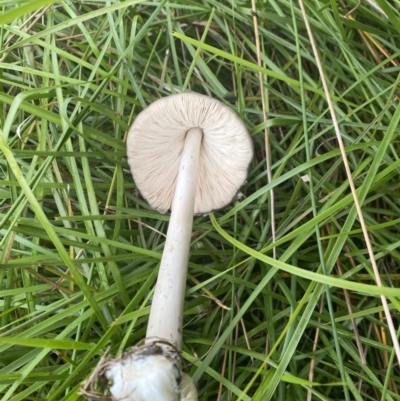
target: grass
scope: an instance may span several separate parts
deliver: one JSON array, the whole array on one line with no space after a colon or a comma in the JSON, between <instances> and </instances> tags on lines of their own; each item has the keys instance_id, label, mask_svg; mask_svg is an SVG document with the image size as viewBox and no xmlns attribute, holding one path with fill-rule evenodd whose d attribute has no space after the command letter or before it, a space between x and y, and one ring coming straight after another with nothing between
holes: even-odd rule
<instances>
[{"instance_id":1,"label":"grass","mask_svg":"<svg viewBox=\"0 0 400 401\"><path fill-rule=\"evenodd\" d=\"M197 383L200 401L339 400L400 400L399 366L387 318L399 327L400 162L399 155L400 3L396 1L304 2L306 18L297 1L127 1L33 2L2 2L0 25L0 130L0 392L2 401L76 401L78 388L108 348L115 355L143 338L169 217L151 210L135 188L125 157L125 134L137 114L149 103L171 93L190 90L210 95L231 106L244 120L254 140L255 154L241 198L222 211L195 218L185 309L183 356L187 371ZM318 53L313 51L305 17L309 22ZM378 285L371 261L375 261L382 284ZM344 166L345 155L351 174L349 178ZM323 72L316 67L319 54ZM355 205L361 205L362 219Z\"/></svg>"}]
</instances>

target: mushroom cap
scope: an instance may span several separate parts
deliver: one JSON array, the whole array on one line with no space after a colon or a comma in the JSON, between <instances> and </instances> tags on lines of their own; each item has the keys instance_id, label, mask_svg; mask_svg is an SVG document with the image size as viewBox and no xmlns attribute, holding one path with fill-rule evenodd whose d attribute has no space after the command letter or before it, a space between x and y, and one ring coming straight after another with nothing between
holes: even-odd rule
<instances>
[{"instance_id":1,"label":"mushroom cap","mask_svg":"<svg viewBox=\"0 0 400 401\"><path fill-rule=\"evenodd\" d=\"M127 157L135 183L143 196L153 208L163 213L170 209L173 200L180 163L180 156L183 150L186 134L190 128L201 128L203 132L200 152L199 171L195 201L194 214L200 214L221 208L231 202L246 179L248 167L253 155L253 146L251 138L242 120L228 107L219 101L204 95L192 93L170 95L155 101L138 115L129 131L127 141Z\"/></svg>"}]
</instances>

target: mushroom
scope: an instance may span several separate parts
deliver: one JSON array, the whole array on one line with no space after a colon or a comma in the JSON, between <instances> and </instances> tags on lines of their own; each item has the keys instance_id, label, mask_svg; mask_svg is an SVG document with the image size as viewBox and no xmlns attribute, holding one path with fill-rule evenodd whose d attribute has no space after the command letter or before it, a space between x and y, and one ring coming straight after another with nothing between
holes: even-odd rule
<instances>
[{"instance_id":1,"label":"mushroom","mask_svg":"<svg viewBox=\"0 0 400 401\"><path fill-rule=\"evenodd\" d=\"M193 385L190 378L181 372L180 354L182 342L183 309L189 252L194 214L203 214L223 207L234 199L247 176L248 167L253 155L252 141L243 122L233 111L218 100L197 93L173 94L155 101L138 115L128 133L127 144L128 161L135 182L142 195L152 207L162 213L172 210L150 313L145 344L119 359L123 372L120 367L112 368L110 362L105 369L105 375L115 383L110 390L115 400L134 401L159 401L195 400L198 396L188 395L188 391L181 391L181 380L186 381L186 388L193 394ZM120 383L120 378L129 374L134 381L129 387L137 389L132 399L127 392L128 386ZM152 358L150 370L145 367L145 357ZM146 379L142 375L145 371L151 372ZM130 374L136 369L141 375ZM159 359L159 366L154 362Z\"/></svg>"},{"instance_id":2,"label":"mushroom","mask_svg":"<svg viewBox=\"0 0 400 401\"><path fill-rule=\"evenodd\" d=\"M192 231L193 215L206 213L223 207L231 202L246 179L248 167L253 155L252 141L242 120L228 107L219 101L206 96L194 93L172 95L162 98L153 103L138 115L129 132L127 142L127 150L128 160L135 183L143 196L153 208L163 213L171 208L171 215L146 334L146 338L160 338L181 349L183 306L186 282L189 249Z\"/></svg>"}]
</instances>

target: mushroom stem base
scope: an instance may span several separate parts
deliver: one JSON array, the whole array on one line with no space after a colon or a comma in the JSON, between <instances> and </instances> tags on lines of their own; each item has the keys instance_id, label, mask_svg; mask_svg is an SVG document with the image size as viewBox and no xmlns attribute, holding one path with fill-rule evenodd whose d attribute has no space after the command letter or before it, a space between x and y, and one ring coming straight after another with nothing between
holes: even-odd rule
<instances>
[{"instance_id":1,"label":"mushroom stem base","mask_svg":"<svg viewBox=\"0 0 400 401\"><path fill-rule=\"evenodd\" d=\"M158 337L175 345L177 349L181 350L182 333L183 305L186 285L188 258L191 239L195 199L199 166L199 160L202 137L202 130L198 128L192 128L187 133L181 158L180 165L174 197L172 204L172 209L167 237L161 262L147 329L146 338Z\"/></svg>"}]
</instances>

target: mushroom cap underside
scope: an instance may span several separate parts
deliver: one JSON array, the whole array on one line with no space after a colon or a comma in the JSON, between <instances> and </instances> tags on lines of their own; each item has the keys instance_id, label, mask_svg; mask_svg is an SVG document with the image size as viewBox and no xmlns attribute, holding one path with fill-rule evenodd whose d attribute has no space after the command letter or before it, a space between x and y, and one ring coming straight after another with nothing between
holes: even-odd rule
<instances>
[{"instance_id":1,"label":"mushroom cap underside","mask_svg":"<svg viewBox=\"0 0 400 401\"><path fill-rule=\"evenodd\" d=\"M135 183L143 196L153 208L161 212L165 212L170 209L174 195L180 162L186 135L189 129L199 127L203 132L200 153L199 171L194 212L198 214L205 213L222 208L235 197L240 187L246 180L248 167L253 155L253 146L251 138L243 122L233 111L218 100L203 95L192 93L171 95L157 100L141 112L136 118L128 133L127 144L128 161Z\"/></svg>"}]
</instances>

